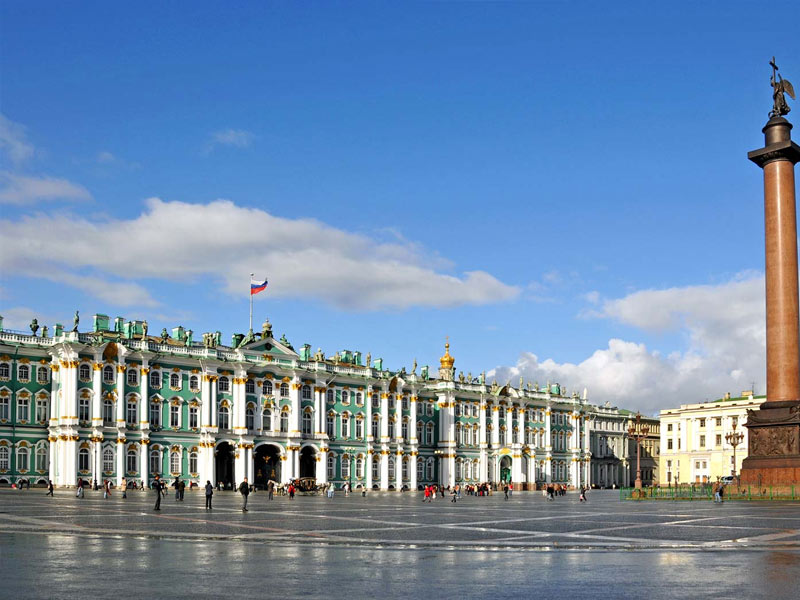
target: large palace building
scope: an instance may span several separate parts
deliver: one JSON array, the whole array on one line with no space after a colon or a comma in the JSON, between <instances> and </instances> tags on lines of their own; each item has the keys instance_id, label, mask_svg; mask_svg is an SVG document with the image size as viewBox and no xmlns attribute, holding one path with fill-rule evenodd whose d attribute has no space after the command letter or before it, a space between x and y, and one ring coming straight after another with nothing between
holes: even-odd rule
<instances>
[{"instance_id":1,"label":"large palace building","mask_svg":"<svg viewBox=\"0 0 800 600\"><path fill-rule=\"evenodd\" d=\"M456 374L448 343L437 374L426 368L395 371L385 369L382 360L345 350L329 358L305 345L296 351L284 336L275 340L268 320L259 334L234 335L231 346L222 346L219 332L203 334L201 342L181 326L158 336L148 335L147 322L95 315L91 332L79 332L77 314L72 332L57 324L51 336L32 323L32 334L0 330L0 483L53 481L56 486L73 486L78 479L151 482L156 474L193 483L235 484L245 477L257 485L309 477L323 483L384 490L417 489L420 485L512 481L521 489L552 482L573 486L597 484L622 484L630 479L620 470L610 471L609 444L603 445L602 465L592 465L592 449L603 444L591 424L602 422L601 440L608 438L608 421L624 422L626 417L615 409L594 407L576 393L570 395L557 384L519 386L487 384L485 376Z\"/></svg>"}]
</instances>

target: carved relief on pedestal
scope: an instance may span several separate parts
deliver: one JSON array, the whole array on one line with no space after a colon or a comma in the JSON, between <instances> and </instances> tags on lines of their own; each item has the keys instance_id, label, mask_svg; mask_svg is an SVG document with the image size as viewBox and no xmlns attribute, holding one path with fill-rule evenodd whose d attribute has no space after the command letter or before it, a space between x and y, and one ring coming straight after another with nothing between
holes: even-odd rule
<instances>
[{"instance_id":1,"label":"carved relief on pedestal","mask_svg":"<svg viewBox=\"0 0 800 600\"><path fill-rule=\"evenodd\" d=\"M778 456L798 454L798 432L797 427L790 426L788 427L756 428L750 429L749 436L749 452L750 456Z\"/></svg>"}]
</instances>

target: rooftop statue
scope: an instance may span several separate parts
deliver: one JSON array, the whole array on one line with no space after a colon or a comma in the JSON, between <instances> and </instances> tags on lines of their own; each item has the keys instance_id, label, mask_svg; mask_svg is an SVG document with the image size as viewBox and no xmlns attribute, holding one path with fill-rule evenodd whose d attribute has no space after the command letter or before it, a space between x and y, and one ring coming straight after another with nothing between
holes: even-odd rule
<instances>
[{"instance_id":1,"label":"rooftop statue","mask_svg":"<svg viewBox=\"0 0 800 600\"><path fill-rule=\"evenodd\" d=\"M39 328L38 321L35 317L31 322L30 327L31 330L34 337L35 337Z\"/></svg>"},{"instance_id":2,"label":"rooftop statue","mask_svg":"<svg viewBox=\"0 0 800 600\"><path fill-rule=\"evenodd\" d=\"M411 373L414 374L416 373L417 365L417 361L415 357L414 359L412 368Z\"/></svg>"},{"instance_id":3,"label":"rooftop statue","mask_svg":"<svg viewBox=\"0 0 800 600\"><path fill-rule=\"evenodd\" d=\"M79 311L77 310L76 309L73 321L74 322L73 331L76 332L78 331L78 327L80 319L79 318Z\"/></svg>"},{"instance_id":4,"label":"rooftop statue","mask_svg":"<svg viewBox=\"0 0 800 600\"><path fill-rule=\"evenodd\" d=\"M161 336L161 342L165 344L167 343L167 339L169 338L169 335L166 328L162 328Z\"/></svg>"},{"instance_id":5,"label":"rooftop statue","mask_svg":"<svg viewBox=\"0 0 800 600\"><path fill-rule=\"evenodd\" d=\"M47 338L48 336L48 328L46 325L42 327L42 335L41 333L42 338Z\"/></svg>"},{"instance_id":6,"label":"rooftop statue","mask_svg":"<svg viewBox=\"0 0 800 600\"><path fill-rule=\"evenodd\" d=\"M789 81L782 78L778 71L774 56L770 64L773 71L770 80L770 84L773 89L773 109L769 114L770 118L785 116L791 110L783 94L788 93L791 98L795 100L795 93L792 85Z\"/></svg>"},{"instance_id":7,"label":"rooftop statue","mask_svg":"<svg viewBox=\"0 0 800 600\"><path fill-rule=\"evenodd\" d=\"M371 354L369 351L366 356L366 367L370 368L372 367L371 362Z\"/></svg>"},{"instance_id":8,"label":"rooftop statue","mask_svg":"<svg viewBox=\"0 0 800 600\"><path fill-rule=\"evenodd\" d=\"M144 320L142 324L142 337L144 340L147 336L148 330L148 324L146 320Z\"/></svg>"},{"instance_id":9,"label":"rooftop statue","mask_svg":"<svg viewBox=\"0 0 800 600\"><path fill-rule=\"evenodd\" d=\"M325 359L324 353L321 350L321 348L318 348L318 349L314 356L314 361L319 362L323 362Z\"/></svg>"}]
</instances>

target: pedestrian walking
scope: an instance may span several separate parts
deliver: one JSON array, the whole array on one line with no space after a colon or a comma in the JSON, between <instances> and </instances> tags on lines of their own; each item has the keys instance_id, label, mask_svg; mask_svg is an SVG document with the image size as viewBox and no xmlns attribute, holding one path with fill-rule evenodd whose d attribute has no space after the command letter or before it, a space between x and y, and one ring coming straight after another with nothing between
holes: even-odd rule
<instances>
[{"instance_id":1,"label":"pedestrian walking","mask_svg":"<svg viewBox=\"0 0 800 600\"><path fill-rule=\"evenodd\" d=\"M85 497L84 496L84 483L82 479L83 478L78 478L77 485L76 497L81 498Z\"/></svg>"},{"instance_id":2,"label":"pedestrian walking","mask_svg":"<svg viewBox=\"0 0 800 600\"><path fill-rule=\"evenodd\" d=\"M290 483L288 487L288 491L290 498L290 500L293 500L295 495L295 487L293 483Z\"/></svg>"},{"instance_id":3,"label":"pedestrian walking","mask_svg":"<svg viewBox=\"0 0 800 600\"><path fill-rule=\"evenodd\" d=\"M212 505L213 487L208 479L205 488L205 509L212 509Z\"/></svg>"},{"instance_id":4,"label":"pedestrian walking","mask_svg":"<svg viewBox=\"0 0 800 600\"><path fill-rule=\"evenodd\" d=\"M53 497L54 495L54 487L52 481L53 480L48 480L48 493L45 495Z\"/></svg>"},{"instance_id":5,"label":"pedestrian walking","mask_svg":"<svg viewBox=\"0 0 800 600\"><path fill-rule=\"evenodd\" d=\"M270 480L267 485L268 496L268 500L272 502L274 495L275 486L274 482Z\"/></svg>"},{"instance_id":6,"label":"pedestrian walking","mask_svg":"<svg viewBox=\"0 0 800 600\"><path fill-rule=\"evenodd\" d=\"M247 505L248 498L250 491L246 476L239 487L239 491L242 496L243 501L242 508L242 512L248 512Z\"/></svg>"},{"instance_id":7,"label":"pedestrian walking","mask_svg":"<svg viewBox=\"0 0 800 600\"><path fill-rule=\"evenodd\" d=\"M123 477L121 483L120 487L122 494L122 498L127 498L127 481L125 477Z\"/></svg>"},{"instance_id":8,"label":"pedestrian walking","mask_svg":"<svg viewBox=\"0 0 800 600\"><path fill-rule=\"evenodd\" d=\"M153 484L153 488L156 495L156 499L155 503L154 510L158 511L162 509L160 507L162 495L162 483L159 475L155 475L155 478Z\"/></svg>"},{"instance_id":9,"label":"pedestrian walking","mask_svg":"<svg viewBox=\"0 0 800 600\"><path fill-rule=\"evenodd\" d=\"M586 502L585 491L585 487L583 486L580 487L580 492L579 501L582 502Z\"/></svg>"},{"instance_id":10,"label":"pedestrian walking","mask_svg":"<svg viewBox=\"0 0 800 600\"><path fill-rule=\"evenodd\" d=\"M181 480L179 483L178 492L179 490L179 496L180 502L184 500L185 489L186 485L185 481Z\"/></svg>"},{"instance_id":11,"label":"pedestrian walking","mask_svg":"<svg viewBox=\"0 0 800 600\"><path fill-rule=\"evenodd\" d=\"M513 488L513 481L509 481L508 486L508 494L510 498L512 496Z\"/></svg>"},{"instance_id":12,"label":"pedestrian walking","mask_svg":"<svg viewBox=\"0 0 800 600\"><path fill-rule=\"evenodd\" d=\"M174 482L173 483L173 487L175 491L175 500L176 502L180 500L180 481L179 477L176 477Z\"/></svg>"},{"instance_id":13,"label":"pedestrian walking","mask_svg":"<svg viewBox=\"0 0 800 600\"><path fill-rule=\"evenodd\" d=\"M335 485L331 483L329 483L327 489L327 496L330 500L334 497L335 489Z\"/></svg>"},{"instance_id":14,"label":"pedestrian walking","mask_svg":"<svg viewBox=\"0 0 800 600\"><path fill-rule=\"evenodd\" d=\"M108 480L104 480L103 485L103 498L106 499L110 498L111 494L110 485L110 481Z\"/></svg>"}]
</instances>

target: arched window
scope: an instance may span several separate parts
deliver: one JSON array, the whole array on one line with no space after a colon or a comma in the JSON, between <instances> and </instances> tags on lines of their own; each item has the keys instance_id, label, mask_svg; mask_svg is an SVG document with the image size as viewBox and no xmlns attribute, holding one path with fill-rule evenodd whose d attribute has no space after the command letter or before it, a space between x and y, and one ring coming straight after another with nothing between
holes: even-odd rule
<instances>
[{"instance_id":1,"label":"arched window","mask_svg":"<svg viewBox=\"0 0 800 600\"><path fill-rule=\"evenodd\" d=\"M280 397L283 398L288 398L289 396L289 385L286 383L282 383L280 387Z\"/></svg>"},{"instance_id":2,"label":"arched window","mask_svg":"<svg viewBox=\"0 0 800 600\"><path fill-rule=\"evenodd\" d=\"M463 464L464 475L464 479L467 480L471 479L471 463L469 460L465 460Z\"/></svg>"},{"instance_id":3,"label":"arched window","mask_svg":"<svg viewBox=\"0 0 800 600\"><path fill-rule=\"evenodd\" d=\"M103 382L107 384L112 384L115 382L114 369L112 365L106 365L103 369Z\"/></svg>"},{"instance_id":4,"label":"arched window","mask_svg":"<svg viewBox=\"0 0 800 600\"><path fill-rule=\"evenodd\" d=\"M91 376L91 371L90 366L86 363L81 363L79 367L79 378L84 381L88 381Z\"/></svg>"},{"instance_id":5,"label":"arched window","mask_svg":"<svg viewBox=\"0 0 800 600\"><path fill-rule=\"evenodd\" d=\"M197 452L191 452L189 455L189 471L191 475L195 476L198 472L198 456Z\"/></svg>"},{"instance_id":6,"label":"arched window","mask_svg":"<svg viewBox=\"0 0 800 600\"><path fill-rule=\"evenodd\" d=\"M407 458L402 459L401 475L402 481L408 481L410 477L409 476L409 462Z\"/></svg>"},{"instance_id":7,"label":"arched window","mask_svg":"<svg viewBox=\"0 0 800 600\"><path fill-rule=\"evenodd\" d=\"M388 464L388 477L390 481L394 481L396 477L395 460L394 456L387 456Z\"/></svg>"},{"instance_id":8,"label":"arched window","mask_svg":"<svg viewBox=\"0 0 800 600\"><path fill-rule=\"evenodd\" d=\"M266 396L272 396L273 392L273 387L272 382L268 380L264 380L262 386L262 394Z\"/></svg>"},{"instance_id":9,"label":"arched window","mask_svg":"<svg viewBox=\"0 0 800 600\"><path fill-rule=\"evenodd\" d=\"M114 409L113 401L109 398L105 398L103 401L103 421L106 426L113 424L114 420L114 414L113 407Z\"/></svg>"},{"instance_id":10,"label":"arched window","mask_svg":"<svg viewBox=\"0 0 800 600\"><path fill-rule=\"evenodd\" d=\"M311 410L307 409L303 411L302 418L302 434L309 434L313 433L312 429L313 421L313 415Z\"/></svg>"},{"instance_id":11,"label":"arched window","mask_svg":"<svg viewBox=\"0 0 800 600\"><path fill-rule=\"evenodd\" d=\"M455 479L458 480L462 480L463 478L463 467L462 458L461 460L460 458L456 460L455 467Z\"/></svg>"},{"instance_id":12,"label":"arched window","mask_svg":"<svg viewBox=\"0 0 800 600\"><path fill-rule=\"evenodd\" d=\"M455 429L456 437L456 441L457 445L463 445L463 432L462 427L460 423L456 423Z\"/></svg>"},{"instance_id":13,"label":"arched window","mask_svg":"<svg viewBox=\"0 0 800 600\"><path fill-rule=\"evenodd\" d=\"M218 379L218 393L226 393L230 391L230 381L227 376L223 376Z\"/></svg>"},{"instance_id":14,"label":"arched window","mask_svg":"<svg viewBox=\"0 0 800 600\"><path fill-rule=\"evenodd\" d=\"M18 365L18 371L17 378L18 376L18 381L23 382L30 382L30 366L23 364Z\"/></svg>"},{"instance_id":15,"label":"arched window","mask_svg":"<svg viewBox=\"0 0 800 600\"><path fill-rule=\"evenodd\" d=\"M88 422L90 419L90 400L88 396L79 398L78 414L78 418L80 422Z\"/></svg>"},{"instance_id":16,"label":"arched window","mask_svg":"<svg viewBox=\"0 0 800 600\"><path fill-rule=\"evenodd\" d=\"M432 417L434 413L434 405L431 401L427 403L426 413L428 417Z\"/></svg>"},{"instance_id":17,"label":"arched window","mask_svg":"<svg viewBox=\"0 0 800 600\"><path fill-rule=\"evenodd\" d=\"M137 402L133 399L128 399L126 403L126 422L129 427L134 427L137 423L138 418L137 411Z\"/></svg>"},{"instance_id":18,"label":"arched window","mask_svg":"<svg viewBox=\"0 0 800 600\"><path fill-rule=\"evenodd\" d=\"M434 444L434 425L431 421L426 424L426 439L425 443L430 446Z\"/></svg>"},{"instance_id":19,"label":"arched window","mask_svg":"<svg viewBox=\"0 0 800 600\"><path fill-rule=\"evenodd\" d=\"M102 457L103 473L108 474L113 473L114 469L114 451L111 447L107 447L103 449Z\"/></svg>"},{"instance_id":20,"label":"arched window","mask_svg":"<svg viewBox=\"0 0 800 600\"><path fill-rule=\"evenodd\" d=\"M199 380L198 376L194 375L192 375L189 379L189 386L191 391L195 392L199 391L200 387L199 386Z\"/></svg>"},{"instance_id":21,"label":"arched window","mask_svg":"<svg viewBox=\"0 0 800 600\"><path fill-rule=\"evenodd\" d=\"M418 420L416 424L416 438L418 442L418 443L422 443L424 438L424 425L423 421L419 420Z\"/></svg>"},{"instance_id":22,"label":"arched window","mask_svg":"<svg viewBox=\"0 0 800 600\"><path fill-rule=\"evenodd\" d=\"M395 409L395 399L394 395L389 395L388 400L388 407L389 411L394 411Z\"/></svg>"},{"instance_id":23,"label":"arched window","mask_svg":"<svg viewBox=\"0 0 800 600\"><path fill-rule=\"evenodd\" d=\"M417 477L418 481L424 480L425 479L424 472L425 462L422 460L418 460L417 463Z\"/></svg>"},{"instance_id":24,"label":"arched window","mask_svg":"<svg viewBox=\"0 0 800 600\"><path fill-rule=\"evenodd\" d=\"M136 369L128 369L126 373L126 377L127 385L134 386L138 385L138 374Z\"/></svg>"},{"instance_id":25,"label":"arched window","mask_svg":"<svg viewBox=\"0 0 800 600\"><path fill-rule=\"evenodd\" d=\"M372 462L372 475L373 483L378 483L380 478L380 455L373 455Z\"/></svg>"},{"instance_id":26,"label":"arched window","mask_svg":"<svg viewBox=\"0 0 800 600\"><path fill-rule=\"evenodd\" d=\"M363 439L363 418L360 414L356 419L355 424L355 438L361 440L359 439Z\"/></svg>"},{"instance_id":27,"label":"arched window","mask_svg":"<svg viewBox=\"0 0 800 600\"><path fill-rule=\"evenodd\" d=\"M255 383L252 379L247 379L245 385L245 390L246 394L255 394Z\"/></svg>"},{"instance_id":28,"label":"arched window","mask_svg":"<svg viewBox=\"0 0 800 600\"><path fill-rule=\"evenodd\" d=\"M362 456L360 456L355 460L356 476L357 479L362 479L364 475L363 474L364 460Z\"/></svg>"},{"instance_id":29,"label":"arched window","mask_svg":"<svg viewBox=\"0 0 800 600\"><path fill-rule=\"evenodd\" d=\"M149 376L149 384L152 389L160 389L162 386L161 372L157 370L151 370Z\"/></svg>"},{"instance_id":30,"label":"arched window","mask_svg":"<svg viewBox=\"0 0 800 600\"><path fill-rule=\"evenodd\" d=\"M380 407L380 403L379 396L376 392L375 394L372 394L372 402L373 408L378 408Z\"/></svg>"},{"instance_id":31,"label":"arched window","mask_svg":"<svg viewBox=\"0 0 800 600\"><path fill-rule=\"evenodd\" d=\"M311 400L312 398L312 394L311 387L308 385L303 385L302 390L302 399L306 399Z\"/></svg>"},{"instance_id":32,"label":"arched window","mask_svg":"<svg viewBox=\"0 0 800 600\"><path fill-rule=\"evenodd\" d=\"M227 406L220 406L218 413L218 426L220 430L225 430L229 429L229 410Z\"/></svg>"},{"instance_id":33,"label":"arched window","mask_svg":"<svg viewBox=\"0 0 800 600\"><path fill-rule=\"evenodd\" d=\"M329 454L326 461L327 465L327 477L329 481L335 479L335 472L336 460L334 454Z\"/></svg>"},{"instance_id":34,"label":"arched window","mask_svg":"<svg viewBox=\"0 0 800 600\"><path fill-rule=\"evenodd\" d=\"M409 410L409 400L408 396L403 396L402 401L402 410L407 411L405 410Z\"/></svg>"},{"instance_id":35,"label":"arched window","mask_svg":"<svg viewBox=\"0 0 800 600\"><path fill-rule=\"evenodd\" d=\"M472 476L474 480L478 480L480 477L480 472L479 461L476 459L474 459L473 462Z\"/></svg>"},{"instance_id":36,"label":"arched window","mask_svg":"<svg viewBox=\"0 0 800 600\"><path fill-rule=\"evenodd\" d=\"M262 412L262 429L265 431L272 431L272 413L271 408L265 407Z\"/></svg>"},{"instance_id":37,"label":"arched window","mask_svg":"<svg viewBox=\"0 0 800 600\"><path fill-rule=\"evenodd\" d=\"M326 432L329 438L332 439L335 437L335 420L336 416L335 413L329 413L326 418Z\"/></svg>"},{"instance_id":38,"label":"arched window","mask_svg":"<svg viewBox=\"0 0 800 600\"><path fill-rule=\"evenodd\" d=\"M126 461L126 470L129 475L135 475L138 471L138 451L134 448L130 448L127 450Z\"/></svg>"},{"instance_id":39,"label":"arched window","mask_svg":"<svg viewBox=\"0 0 800 600\"><path fill-rule=\"evenodd\" d=\"M371 433L372 437L376 440L378 440L380 436L380 417L377 413L372 416Z\"/></svg>"},{"instance_id":40,"label":"arched window","mask_svg":"<svg viewBox=\"0 0 800 600\"><path fill-rule=\"evenodd\" d=\"M341 393L341 400L342 404L346 404L345 405L350 403L349 394L347 390L343 390Z\"/></svg>"},{"instance_id":41,"label":"arched window","mask_svg":"<svg viewBox=\"0 0 800 600\"><path fill-rule=\"evenodd\" d=\"M170 428L176 428L180 427L180 412L181 407L179 403L170 403Z\"/></svg>"},{"instance_id":42,"label":"arched window","mask_svg":"<svg viewBox=\"0 0 800 600\"><path fill-rule=\"evenodd\" d=\"M350 457L348 454L344 454L341 458L341 477L344 479L349 479L350 475Z\"/></svg>"},{"instance_id":43,"label":"arched window","mask_svg":"<svg viewBox=\"0 0 800 600\"><path fill-rule=\"evenodd\" d=\"M170 373L170 388L175 390L180 389L181 385L181 375L178 373Z\"/></svg>"},{"instance_id":44,"label":"arched window","mask_svg":"<svg viewBox=\"0 0 800 600\"><path fill-rule=\"evenodd\" d=\"M408 424L409 426L408 419L404 418L401 424L401 435L402 439L406 442L408 442L409 436L409 429Z\"/></svg>"},{"instance_id":45,"label":"arched window","mask_svg":"<svg viewBox=\"0 0 800 600\"><path fill-rule=\"evenodd\" d=\"M26 423L29 421L30 413L30 406L29 399L26 395L25 397L19 397L17 401L17 421L22 423Z\"/></svg>"},{"instance_id":46,"label":"arched window","mask_svg":"<svg viewBox=\"0 0 800 600\"><path fill-rule=\"evenodd\" d=\"M157 428L161 426L161 405L159 401L156 400L151 402L149 409L149 420L151 427Z\"/></svg>"},{"instance_id":47,"label":"arched window","mask_svg":"<svg viewBox=\"0 0 800 600\"><path fill-rule=\"evenodd\" d=\"M189 410L189 427L192 429L197 429L199 425L198 419L199 413L198 406L194 405L190 405Z\"/></svg>"},{"instance_id":48,"label":"arched window","mask_svg":"<svg viewBox=\"0 0 800 600\"><path fill-rule=\"evenodd\" d=\"M48 407L49 403L47 398L40 397L36 401L36 422L40 424L44 424L48 421L49 417L48 412Z\"/></svg>"},{"instance_id":49,"label":"arched window","mask_svg":"<svg viewBox=\"0 0 800 600\"><path fill-rule=\"evenodd\" d=\"M350 417L349 413L344 412L341 417L341 434L342 438L346 439L350 438Z\"/></svg>"},{"instance_id":50,"label":"arched window","mask_svg":"<svg viewBox=\"0 0 800 600\"><path fill-rule=\"evenodd\" d=\"M37 383L42 384L47 384L49 380L49 367L44 366L40 366L37 370Z\"/></svg>"},{"instance_id":51,"label":"arched window","mask_svg":"<svg viewBox=\"0 0 800 600\"><path fill-rule=\"evenodd\" d=\"M280 431L283 433L287 433L289 430L289 409L285 407L281 410Z\"/></svg>"},{"instance_id":52,"label":"arched window","mask_svg":"<svg viewBox=\"0 0 800 600\"><path fill-rule=\"evenodd\" d=\"M86 448L81 448L78 453L78 468L79 472L83 473L87 473L89 471L90 457L89 450Z\"/></svg>"},{"instance_id":53,"label":"arched window","mask_svg":"<svg viewBox=\"0 0 800 600\"><path fill-rule=\"evenodd\" d=\"M248 406L245 413L245 418L246 424L245 422L246 429L251 430L255 429L255 425L254 421L255 417L255 412L253 406Z\"/></svg>"},{"instance_id":54,"label":"arched window","mask_svg":"<svg viewBox=\"0 0 800 600\"><path fill-rule=\"evenodd\" d=\"M356 405L360 406L363 405L363 397L361 393L357 392L355 395L355 401Z\"/></svg>"},{"instance_id":55,"label":"arched window","mask_svg":"<svg viewBox=\"0 0 800 600\"><path fill-rule=\"evenodd\" d=\"M151 451L149 455L149 470L151 475L161 474L161 465L160 452L159 448L155 447Z\"/></svg>"},{"instance_id":56,"label":"arched window","mask_svg":"<svg viewBox=\"0 0 800 600\"><path fill-rule=\"evenodd\" d=\"M10 379L10 365L6 362L2 362L0 365L0 379L6 380Z\"/></svg>"},{"instance_id":57,"label":"arched window","mask_svg":"<svg viewBox=\"0 0 800 600\"><path fill-rule=\"evenodd\" d=\"M36 451L36 470L40 472L44 472L48 470L48 455L47 450L45 446L39 446Z\"/></svg>"},{"instance_id":58,"label":"arched window","mask_svg":"<svg viewBox=\"0 0 800 600\"><path fill-rule=\"evenodd\" d=\"M173 475L177 475L182 472L181 465L181 451L172 451L170 454L170 473Z\"/></svg>"},{"instance_id":59,"label":"arched window","mask_svg":"<svg viewBox=\"0 0 800 600\"><path fill-rule=\"evenodd\" d=\"M335 400L334 390L330 389L328 389L326 393L326 399L327 403L334 404Z\"/></svg>"},{"instance_id":60,"label":"arched window","mask_svg":"<svg viewBox=\"0 0 800 600\"><path fill-rule=\"evenodd\" d=\"M460 417L462 413L461 407L461 403L460 402L456 402L455 407L455 415L456 417Z\"/></svg>"}]
</instances>

